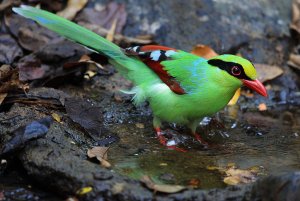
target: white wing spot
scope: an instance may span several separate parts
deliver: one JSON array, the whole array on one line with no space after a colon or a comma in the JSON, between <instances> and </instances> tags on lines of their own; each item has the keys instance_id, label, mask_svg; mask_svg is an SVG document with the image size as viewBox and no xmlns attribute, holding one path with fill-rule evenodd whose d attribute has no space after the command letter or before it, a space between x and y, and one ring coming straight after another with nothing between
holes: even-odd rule
<instances>
[{"instance_id":1,"label":"white wing spot","mask_svg":"<svg viewBox=\"0 0 300 201\"><path fill-rule=\"evenodd\" d=\"M151 57L153 61L158 61L161 54L160 51L153 51L152 53L151 51L150 57Z\"/></svg>"},{"instance_id":2,"label":"white wing spot","mask_svg":"<svg viewBox=\"0 0 300 201\"><path fill-rule=\"evenodd\" d=\"M176 53L174 50L168 50L168 52L167 50L165 54L167 58L168 57L169 57Z\"/></svg>"},{"instance_id":3,"label":"white wing spot","mask_svg":"<svg viewBox=\"0 0 300 201\"><path fill-rule=\"evenodd\" d=\"M139 46L135 46L134 48L133 46L133 51L136 52Z\"/></svg>"}]
</instances>

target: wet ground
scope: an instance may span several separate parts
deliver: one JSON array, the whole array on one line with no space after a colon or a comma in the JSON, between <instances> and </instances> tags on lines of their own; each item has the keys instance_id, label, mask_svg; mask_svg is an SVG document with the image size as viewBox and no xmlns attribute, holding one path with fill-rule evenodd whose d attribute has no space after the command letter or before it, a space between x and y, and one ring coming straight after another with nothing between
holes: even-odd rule
<instances>
[{"instance_id":1,"label":"wet ground","mask_svg":"<svg viewBox=\"0 0 300 201\"><path fill-rule=\"evenodd\" d=\"M168 138L173 138L179 142L179 146L188 151L184 153L167 149L159 144L152 126L152 115L147 103L139 107L135 107L130 100L130 96L121 94L118 90L122 85L125 89L131 84L122 80L118 74L97 77L92 81L85 82L82 87L65 85L60 89L67 94L47 88L35 89L28 93L28 98L34 95L42 99L71 97L81 98L82 103L90 103L92 108L98 108L97 117L103 116L103 125L100 121L99 131L104 129L100 136L92 136L70 121L71 114L67 110L68 116L61 107L38 105L34 101L30 104L24 102L14 106L3 116L2 129L6 128L11 131L20 126L14 124L16 117L21 125L33 119L38 119L46 115L57 113L62 117L62 122L54 122L49 131L45 137L29 144L16 158L21 169L25 174L19 176L26 179L19 182L15 180L15 176L11 172L10 167L3 169L2 177L6 182L5 186L12 186L13 192L19 189L26 196L42 198L53 199L49 194L39 194L40 188L63 195L72 195L81 187L92 184L95 188L96 193L103 192L103 187L109 192L116 182L127 181L126 177L132 178L134 183L141 187L138 181L145 175L150 176L157 184L179 184L185 186L191 186L195 189L206 189L210 191L215 188L225 189L228 185L224 183L225 173L216 169L231 165L244 170L254 168L258 169L257 177L262 178L271 175L280 175L284 173L297 172L300 167L299 157L300 143L300 132L299 121L300 115L299 98L296 93L288 99L280 97L280 93L271 91L269 99L240 97L239 104L232 106L228 106L222 111L216 115L214 120L206 119L199 125L198 132L210 143L210 147L204 147L191 136L186 128L179 126L164 124ZM112 165L111 169L105 170L95 161L87 159L86 152L88 148L103 144L109 145L108 160ZM264 103L268 106L266 111L260 111L257 107L260 103ZM145 197L152 195L151 191L147 196L138 190L127 194L134 196L140 192ZM67 98L64 102L66 109L71 105ZM14 164L9 157L8 164ZM108 179L110 184L105 184L104 180ZM245 195L242 189L239 194ZM126 176L119 178L118 174ZM10 192L7 187L4 192ZM99 173L101 179L98 183ZM187 193L186 197L192 196Z\"/></svg>"},{"instance_id":2,"label":"wet ground","mask_svg":"<svg viewBox=\"0 0 300 201\"><path fill-rule=\"evenodd\" d=\"M226 186L223 181L224 175L216 170L212 171L209 167L213 166L218 167L225 167L229 164L233 163L241 169L247 169L253 167L260 167L260 177L271 174L279 174L287 172L299 170L300 166L299 157L300 151L300 140L299 136L300 132L299 120L300 108L283 106L263 112L251 111L241 112L237 106L230 106L218 115L225 127L224 129L216 128L215 125L202 125L199 130L211 144L209 148L205 148L187 134L183 136L179 136L183 142L181 146L189 151L186 153L182 153L172 150L168 150L160 145L154 135L152 128L139 128L134 124L124 124L116 127L121 139L119 143L111 147L109 151L109 159L114 165L113 170L127 176L137 179L144 175L148 175L154 178L156 182L174 184L189 185L193 179L199 181L198 187L206 189ZM131 135L122 135L122 129L130 129Z\"/></svg>"}]
</instances>

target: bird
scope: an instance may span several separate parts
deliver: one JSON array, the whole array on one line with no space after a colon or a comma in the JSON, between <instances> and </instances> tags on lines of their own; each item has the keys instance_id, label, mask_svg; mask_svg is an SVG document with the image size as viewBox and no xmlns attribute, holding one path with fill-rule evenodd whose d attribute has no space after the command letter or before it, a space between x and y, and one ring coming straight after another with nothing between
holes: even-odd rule
<instances>
[{"instance_id":1,"label":"bird","mask_svg":"<svg viewBox=\"0 0 300 201\"><path fill-rule=\"evenodd\" d=\"M106 56L111 64L127 79L133 82L134 87L124 93L132 94L134 104L138 105L146 101L148 102L153 114L153 126L156 132L156 136L161 144L171 149L180 150L174 142L166 138L162 129L162 122L174 123L187 126L198 141L203 144L207 144L196 131L197 126L204 117L213 115L225 107L239 88L245 86L255 91L262 96L267 97L267 91L263 84L257 79L257 73L255 67L249 60L235 55L227 54L219 55L209 59L206 59L184 51L169 47L157 45L149 45L129 47L124 49L93 32L77 24L59 16L44 10L29 6L23 5L19 7L14 7L13 11L22 16L34 20L39 24L99 54Z\"/></svg>"}]
</instances>

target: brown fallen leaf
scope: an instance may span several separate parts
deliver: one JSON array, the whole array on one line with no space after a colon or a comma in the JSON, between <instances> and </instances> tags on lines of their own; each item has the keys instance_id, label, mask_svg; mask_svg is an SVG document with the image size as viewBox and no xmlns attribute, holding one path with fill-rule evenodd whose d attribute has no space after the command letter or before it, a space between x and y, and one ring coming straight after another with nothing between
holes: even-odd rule
<instances>
[{"instance_id":1,"label":"brown fallen leaf","mask_svg":"<svg viewBox=\"0 0 300 201\"><path fill-rule=\"evenodd\" d=\"M292 3L292 21L290 25L290 27L291 29L296 31L299 35L300 33L300 2L296 0L294 0Z\"/></svg>"},{"instance_id":2,"label":"brown fallen leaf","mask_svg":"<svg viewBox=\"0 0 300 201\"><path fill-rule=\"evenodd\" d=\"M89 0L68 0L68 2L66 8L64 10L57 12L57 16L58 15L65 18L70 20L74 19L74 18L78 12L82 10L85 6L88 1Z\"/></svg>"},{"instance_id":3,"label":"brown fallen leaf","mask_svg":"<svg viewBox=\"0 0 300 201\"><path fill-rule=\"evenodd\" d=\"M15 1L9 0L3 0L0 4L0 11L3 11L10 7L14 5L18 5L22 3L21 2L20 0L13 0Z\"/></svg>"},{"instance_id":4,"label":"brown fallen leaf","mask_svg":"<svg viewBox=\"0 0 300 201\"><path fill-rule=\"evenodd\" d=\"M115 32L116 31L117 19L114 19L110 29L109 30L107 36L106 34L106 38L107 40L112 42L114 38Z\"/></svg>"},{"instance_id":5,"label":"brown fallen leaf","mask_svg":"<svg viewBox=\"0 0 300 201\"><path fill-rule=\"evenodd\" d=\"M142 123L137 123L134 125L138 128L143 129L145 128L145 125Z\"/></svg>"},{"instance_id":6,"label":"brown fallen leaf","mask_svg":"<svg viewBox=\"0 0 300 201\"><path fill-rule=\"evenodd\" d=\"M78 198L77 198L73 196L74 197L69 197L64 201L79 201ZM1 200L0 199L0 201L1 201Z\"/></svg>"},{"instance_id":7,"label":"brown fallen leaf","mask_svg":"<svg viewBox=\"0 0 300 201\"><path fill-rule=\"evenodd\" d=\"M230 185L244 184L251 183L257 180L257 172L256 172L249 170L243 170L232 167L231 167L225 171L225 172L227 176L225 177L223 181L227 184Z\"/></svg>"},{"instance_id":8,"label":"brown fallen leaf","mask_svg":"<svg viewBox=\"0 0 300 201\"><path fill-rule=\"evenodd\" d=\"M257 64L257 63L253 65L255 66L258 76L258 78L262 83L267 81L272 80L281 75L282 73L283 75L283 71L280 67L272 65L262 64Z\"/></svg>"},{"instance_id":9,"label":"brown fallen leaf","mask_svg":"<svg viewBox=\"0 0 300 201\"><path fill-rule=\"evenodd\" d=\"M5 64L10 64L18 58L22 56L23 56L23 52L21 48L19 46L15 39L8 34L2 33L0 33L0 63Z\"/></svg>"},{"instance_id":10,"label":"brown fallen leaf","mask_svg":"<svg viewBox=\"0 0 300 201\"><path fill-rule=\"evenodd\" d=\"M198 179L194 178L189 181L189 186L194 187L192 188L197 188L201 185L201 181Z\"/></svg>"},{"instance_id":11,"label":"brown fallen leaf","mask_svg":"<svg viewBox=\"0 0 300 201\"><path fill-rule=\"evenodd\" d=\"M300 55L299 55L292 53L289 58L288 65L289 65L294 68L300 70Z\"/></svg>"},{"instance_id":12,"label":"brown fallen leaf","mask_svg":"<svg viewBox=\"0 0 300 201\"><path fill-rule=\"evenodd\" d=\"M204 58L207 59L209 59L213 57L218 56L218 54L210 47L206 45L201 44L197 44L199 45L194 46L191 52L191 53Z\"/></svg>"},{"instance_id":13,"label":"brown fallen leaf","mask_svg":"<svg viewBox=\"0 0 300 201\"><path fill-rule=\"evenodd\" d=\"M125 5L120 3L117 3L112 1L106 5L102 9L98 10L91 8L86 8L82 10L76 19L77 22L83 22L92 24L97 25L104 28L108 30L109 29L111 28L114 21L115 20L117 21L115 31L116 34L121 34L122 30L126 23L127 17L127 13L125 9Z\"/></svg>"},{"instance_id":14,"label":"brown fallen leaf","mask_svg":"<svg viewBox=\"0 0 300 201\"><path fill-rule=\"evenodd\" d=\"M8 95L6 94L8 93L0 93L0 106L6 97Z\"/></svg>"},{"instance_id":15,"label":"brown fallen leaf","mask_svg":"<svg viewBox=\"0 0 300 201\"><path fill-rule=\"evenodd\" d=\"M259 111L266 111L267 109L267 105L264 103L260 103L258 106Z\"/></svg>"},{"instance_id":16,"label":"brown fallen leaf","mask_svg":"<svg viewBox=\"0 0 300 201\"><path fill-rule=\"evenodd\" d=\"M257 177L260 172L261 172L261 168L257 166L254 166L244 170L242 169L238 169L236 165L233 163L229 163L226 167L208 166L207 167L208 170L212 170L213 171L217 170L221 173L226 175L225 176L223 180L225 184L231 185L244 184L251 183L257 180L258 177Z\"/></svg>"},{"instance_id":17,"label":"brown fallen leaf","mask_svg":"<svg viewBox=\"0 0 300 201\"><path fill-rule=\"evenodd\" d=\"M45 74L45 69L40 66L42 64L39 64L36 66L37 63L30 63L30 62L28 63L23 65L19 65L19 77L20 81L36 80L37 79L43 78Z\"/></svg>"},{"instance_id":18,"label":"brown fallen leaf","mask_svg":"<svg viewBox=\"0 0 300 201\"><path fill-rule=\"evenodd\" d=\"M117 183L115 184L114 184L112 188L111 189L111 190L113 194L117 194L121 193L124 189L126 185L125 183Z\"/></svg>"},{"instance_id":19,"label":"brown fallen leaf","mask_svg":"<svg viewBox=\"0 0 300 201\"><path fill-rule=\"evenodd\" d=\"M14 69L12 68L8 65L2 65L0 68L0 93L6 93L19 90L23 90L24 91L29 89L28 84L24 83L19 80L18 69Z\"/></svg>"},{"instance_id":20,"label":"brown fallen leaf","mask_svg":"<svg viewBox=\"0 0 300 201\"><path fill-rule=\"evenodd\" d=\"M42 47L59 38L58 34L55 33L50 31L46 28L42 27L36 23L34 23L34 22L17 15L18 14L6 14L4 20L5 24L7 28L10 32L18 41L20 45L21 46L25 49L31 51L36 51L40 49Z\"/></svg>"},{"instance_id":21,"label":"brown fallen leaf","mask_svg":"<svg viewBox=\"0 0 300 201\"><path fill-rule=\"evenodd\" d=\"M88 64L88 69L90 69L92 71L91 69L95 69L96 70L97 67L99 70L100 69L104 69L104 67L100 64L92 60L91 59L88 55L84 55L78 60L80 61L75 62L71 62L65 63L63 67L64 67L64 69L74 68L75 67L79 66L83 64ZM96 67L96 68L95 68L93 67Z\"/></svg>"},{"instance_id":22,"label":"brown fallen leaf","mask_svg":"<svg viewBox=\"0 0 300 201\"><path fill-rule=\"evenodd\" d=\"M146 175L141 178L141 182L143 182L147 187L148 188L154 190L155 192L172 193L176 193L181 191L187 188L184 186L176 185L162 184L158 184L154 183L150 177Z\"/></svg>"},{"instance_id":23,"label":"brown fallen leaf","mask_svg":"<svg viewBox=\"0 0 300 201\"><path fill-rule=\"evenodd\" d=\"M89 158L93 158L96 157L100 162L102 166L107 168L111 167L111 165L107 160L107 154L109 147L93 147L92 149L88 149L87 154Z\"/></svg>"}]
</instances>

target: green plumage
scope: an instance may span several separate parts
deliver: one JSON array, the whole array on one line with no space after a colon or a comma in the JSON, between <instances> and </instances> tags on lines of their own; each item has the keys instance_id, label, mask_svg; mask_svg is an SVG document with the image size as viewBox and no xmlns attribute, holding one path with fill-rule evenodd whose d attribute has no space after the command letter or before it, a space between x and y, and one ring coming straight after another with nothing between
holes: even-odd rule
<instances>
[{"instance_id":1,"label":"green plumage","mask_svg":"<svg viewBox=\"0 0 300 201\"><path fill-rule=\"evenodd\" d=\"M65 37L108 57L111 64L115 65L122 75L133 82L136 86L130 91L134 94L134 100L137 104L148 99L154 114L154 126L159 129L162 121L173 122L183 124L189 126L195 133L196 127L201 119L205 116L211 115L222 109L229 101L236 91L242 84L241 80L231 75L226 71L214 66L209 65L206 59L181 51L177 51L169 57L170 59L161 62L168 74L173 77L179 82L181 87L185 90L186 94L179 95L175 93L146 65L137 58L125 55L122 49L91 31L56 15L39 9L27 6L22 6L19 8L12 8L15 12L25 17L33 20L53 31ZM256 71L250 62L242 58L231 55L220 55L217 59L228 62L236 62L242 66L247 76L251 77L251 79L256 79Z\"/></svg>"}]
</instances>

